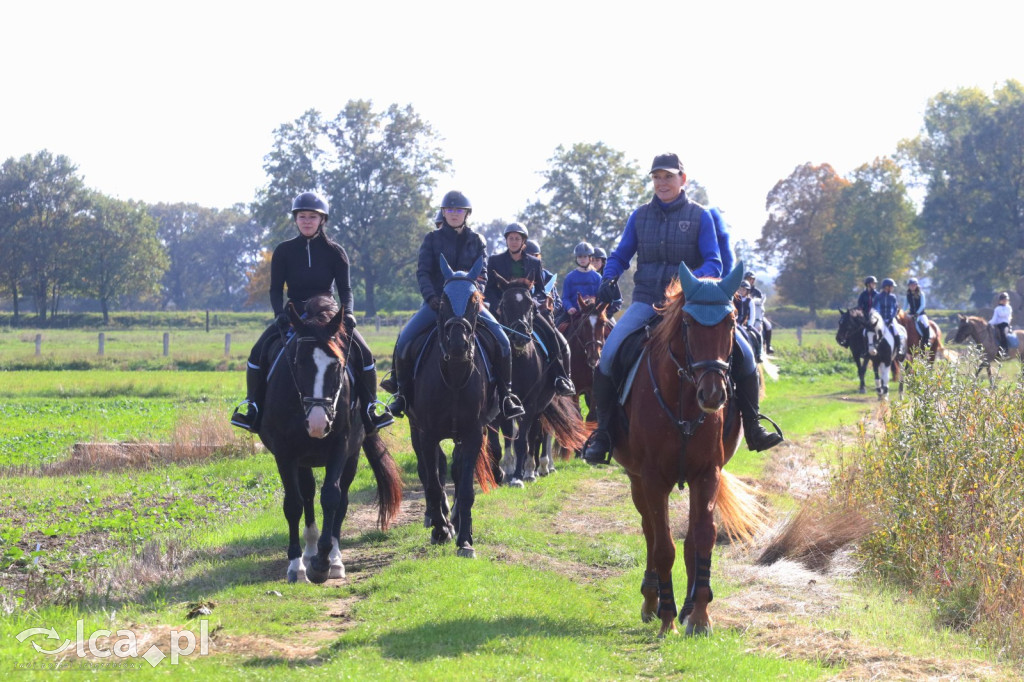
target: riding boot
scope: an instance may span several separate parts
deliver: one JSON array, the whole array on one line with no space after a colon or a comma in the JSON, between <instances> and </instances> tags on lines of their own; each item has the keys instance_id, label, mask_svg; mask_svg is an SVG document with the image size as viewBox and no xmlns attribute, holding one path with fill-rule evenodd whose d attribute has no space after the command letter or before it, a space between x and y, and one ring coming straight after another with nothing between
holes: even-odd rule
<instances>
[{"instance_id":1,"label":"riding boot","mask_svg":"<svg viewBox=\"0 0 1024 682\"><path fill-rule=\"evenodd\" d=\"M389 394L393 394L398 392L398 387L396 378L397 368L397 360L396 353L393 353L392 362L392 370L386 374L385 379L380 383L380 387Z\"/></svg>"},{"instance_id":2,"label":"riding boot","mask_svg":"<svg viewBox=\"0 0 1024 682\"><path fill-rule=\"evenodd\" d=\"M562 358L556 358L552 364L555 375L554 384L556 394L562 396L573 396L577 393L566 366L567 364Z\"/></svg>"},{"instance_id":3,"label":"riding boot","mask_svg":"<svg viewBox=\"0 0 1024 682\"><path fill-rule=\"evenodd\" d=\"M258 432L260 424L262 413L259 407L263 402L265 396L266 382L261 368L255 368L248 365L246 374L247 394L246 399L237 406L230 420L230 424L254 433ZM245 412L240 412L244 406Z\"/></svg>"},{"instance_id":4,"label":"riding boot","mask_svg":"<svg viewBox=\"0 0 1024 682\"><path fill-rule=\"evenodd\" d=\"M511 378L511 354L500 358L498 365L499 374L498 381L498 392L502 399L501 408L503 416L507 419L520 418L526 413L520 400L512 391Z\"/></svg>"},{"instance_id":5,"label":"riding boot","mask_svg":"<svg viewBox=\"0 0 1024 682\"><path fill-rule=\"evenodd\" d=\"M356 369L356 390L361 407L360 414L366 435L371 435L379 429L389 426L394 423L394 418L388 407L379 402L376 397L377 381L377 374L375 368L371 365L369 369ZM380 413L376 412L379 407L382 411Z\"/></svg>"},{"instance_id":6,"label":"riding boot","mask_svg":"<svg viewBox=\"0 0 1024 682\"><path fill-rule=\"evenodd\" d=\"M398 418L405 416L405 412L408 406L404 388L404 384L408 379L407 373L408 371L402 358L400 358L396 352L393 358L393 364L390 378L381 384L383 389L388 390L393 387L394 391L390 402L387 407L393 417Z\"/></svg>"},{"instance_id":7,"label":"riding boot","mask_svg":"<svg viewBox=\"0 0 1024 682\"><path fill-rule=\"evenodd\" d=\"M759 413L759 376L756 371L745 377L736 377L735 382L745 438L748 449L755 452L770 449L784 440L782 435L777 426L772 422L776 429L777 433L770 433L760 425L760 419L768 419Z\"/></svg>"},{"instance_id":8,"label":"riding boot","mask_svg":"<svg viewBox=\"0 0 1024 682\"><path fill-rule=\"evenodd\" d=\"M594 373L594 381L591 394L594 409L597 413L598 425L586 444L582 457L590 464L606 464L610 463L611 439L610 427L615 407L616 391L613 380L598 369Z\"/></svg>"}]
</instances>

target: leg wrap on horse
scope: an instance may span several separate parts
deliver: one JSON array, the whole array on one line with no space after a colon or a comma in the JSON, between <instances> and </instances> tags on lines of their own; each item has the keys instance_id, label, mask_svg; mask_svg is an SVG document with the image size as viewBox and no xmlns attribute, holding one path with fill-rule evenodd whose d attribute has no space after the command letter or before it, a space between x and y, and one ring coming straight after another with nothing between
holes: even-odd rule
<instances>
[{"instance_id":1,"label":"leg wrap on horse","mask_svg":"<svg viewBox=\"0 0 1024 682\"><path fill-rule=\"evenodd\" d=\"M701 587L708 587L708 602L713 601L713 592L710 585L711 565L712 562L711 557L703 558L698 555L695 559L695 566L694 597L696 590Z\"/></svg>"},{"instance_id":2,"label":"leg wrap on horse","mask_svg":"<svg viewBox=\"0 0 1024 682\"><path fill-rule=\"evenodd\" d=\"M663 618L663 614L668 613L670 618L674 618L678 613L676 605L674 601L674 593L671 579L665 582L659 580L658 584L659 592L659 597L658 616Z\"/></svg>"},{"instance_id":3,"label":"leg wrap on horse","mask_svg":"<svg viewBox=\"0 0 1024 682\"><path fill-rule=\"evenodd\" d=\"M641 586L641 592L643 595L645 591L651 589L659 589L659 579L657 571L645 571L644 577Z\"/></svg>"}]
</instances>

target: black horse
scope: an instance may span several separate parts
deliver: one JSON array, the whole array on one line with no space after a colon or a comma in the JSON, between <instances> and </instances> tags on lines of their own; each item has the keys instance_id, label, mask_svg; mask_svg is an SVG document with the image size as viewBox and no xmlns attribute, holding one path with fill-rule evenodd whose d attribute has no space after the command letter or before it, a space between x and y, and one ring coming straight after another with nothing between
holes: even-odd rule
<instances>
[{"instance_id":1,"label":"black horse","mask_svg":"<svg viewBox=\"0 0 1024 682\"><path fill-rule=\"evenodd\" d=\"M345 366L348 336L341 333L344 313L329 296L320 296L308 301L304 320L289 301L288 310L292 330L282 329L281 337L288 340L274 342L269 353L275 359L268 378L266 408L258 434L275 458L284 488L284 513L289 525L287 582L310 580L316 583L345 576L339 546L341 525L347 511L349 489L357 470L359 448L361 444L377 480L378 524L386 531L399 508L402 495L400 470L377 434L366 438L352 392L352 380ZM324 467L325 474L320 496L324 534L317 529L313 505L315 490L314 467ZM300 544L299 522L305 510L305 552Z\"/></svg>"},{"instance_id":2,"label":"black horse","mask_svg":"<svg viewBox=\"0 0 1024 682\"><path fill-rule=\"evenodd\" d=\"M497 411L495 386L488 374L485 358L477 349L476 324L482 299L475 283L484 265L480 258L468 272L453 272L442 255L439 266L445 279L435 334L423 349L408 400L411 440L418 460L418 472L425 489L426 503L426 522L432 527L431 542L435 545L450 542L457 533L457 553L459 557L475 558L472 533L472 509L475 497L474 474L479 480L484 491L495 485L486 450L485 428ZM444 491L447 462L439 444L444 438L454 441L451 472L455 488L454 513L450 508Z\"/></svg>"},{"instance_id":3,"label":"black horse","mask_svg":"<svg viewBox=\"0 0 1024 682\"><path fill-rule=\"evenodd\" d=\"M846 310L838 309L840 317L836 340L839 345L849 348L856 364L860 383L859 388L859 393L866 393L865 376L870 358L868 354L867 342L864 332L865 327L863 313L858 307Z\"/></svg>"}]
</instances>

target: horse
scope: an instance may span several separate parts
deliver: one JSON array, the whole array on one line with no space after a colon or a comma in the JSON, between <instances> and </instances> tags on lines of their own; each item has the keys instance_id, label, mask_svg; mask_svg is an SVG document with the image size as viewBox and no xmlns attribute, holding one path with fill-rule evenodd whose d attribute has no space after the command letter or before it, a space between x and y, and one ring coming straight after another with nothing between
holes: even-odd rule
<instances>
[{"instance_id":1,"label":"horse","mask_svg":"<svg viewBox=\"0 0 1024 682\"><path fill-rule=\"evenodd\" d=\"M864 328L863 311L857 308L845 310L837 309L840 314L839 326L836 335L836 341L840 346L849 348L857 368L860 385L858 391L861 395L866 392L865 376L869 361L866 339L863 332Z\"/></svg>"},{"instance_id":2,"label":"horse","mask_svg":"<svg viewBox=\"0 0 1024 682\"><path fill-rule=\"evenodd\" d=\"M593 385L593 374L599 363L605 340L610 333L612 326L606 313L609 304L596 301L594 297L583 297L577 293L577 313L570 316L565 326L565 336L570 348L571 356L571 371L577 391L576 400L584 399L589 409L590 403L589 395ZM588 412L587 421L595 421L596 413Z\"/></svg>"},{"instance_id":3,"label":"horse","mask_svg":"<svg viewBox=\"0 0 1024 682\"><path fill-rule=\"evenodd\" d=\"M994 387L994 380L992 376L991 363L1005 359L1017 358L1021 363L1021 371L1024 372L1024 331L1016 330L1011 333L1017 340L1016 348L1010 347L1006 356L1001 356L996 329L981 317L969 316L957 313L958 328L953 339L953 343L963 343L969 338L983 350L981 361L974 375L979 376L981 369L986 369L990 385Z\"/></svg>"},{"instance_id":4,"label":"horse","mask_svg":"<svg viewBox=\"0 0 1024 682\"><path fill-rule=\"evenodd\" d=\"M897 321L905 328L907 335L907 365L911 362L920 351L926 351L925 359L928 364L933 364L935 360L943 357L945 351L941 336L941 328L929 317L929 341L926 349L921 345L922 339L915 320L902 309L897 316Z\"/></svg>"},{"instance_id":5,"label":"horse","mask_svg":"<svg viewBox=\"0 0 1024 682\"><path fill-rule=\"evenodd\" d=\"M905 356L902 351L898 354L894 355L893 341L887 331L881 315L875 310L871 310L865 324L867 349L875 374L876 391L879 400L887 400L889 395L890 371L893 378L899 381L899 395L903 395L904 387L901 370L901 363Z\"/></svg>"},{"instance_id":6,"label":"horse","mask_svg":"<svg viewBox=\"0 0 1024 682\"><path fill-rule=\"evenodd\" d=\"M506 469L508 486L522 488L525 482L535 480L537 471L541 468L540 455L545 428L561 443L570 443L581 447L587 435L578 413L560 403L553 403L555 392L549 375L548 364L538 345L539 341L534 332L534 322L537 312L532 294L534 283L532 279L516 278L507 280L494 272L502 296L497 308L496 318L510 333L512 349L512 368L511 377L513 390L522 402L525 413L519 420L519 428L504 420L499 426L515 454L505 459L513 461ZM549 349L550 354L557 349Z\"/></svg>"},{"instance_id":7,"label":"horse","mask_svg":"<svg viewBox=\"0 0 1024 682\"><path fill-rule=\"evenodd\" d=\"M302 319L290 301L287 310L292 332L282 327L281 339L271 344L271 358L276 356L267 381L266 406L258 436L275 458L284 489L284 512L289 528L287 580L320 583L346 575L339 548L340 529L348 508L348 491L356 473L360 445L368 458L377 483L378 525L386 531L399 509L402 497L401 475L396 463L378 435L365 436L346 363L349 338L341 333L344 315L330 296L319 296L307 303L307 319ZM326 469L320 494L324 534L317 529L313 505L315 497L314 467ZM300 545L299 521L305 511L305 549Z\"/></svg>"},{"instance_id":8,"label":"horse","mask_svg":"<svg viewBox=\"0 0 1024 682\"><path fill-rule=\"evenodd\" d=\"M676 609L671 574L676 552L668 517L668 498L674 486L689 486L689 524L683 548L687 580L686 598L679 617L687 635L712 634L708 606L713 597L710 580L711 558L717 535L715 512L717 508L729 534L747 540L766 527L766 515L750 487L722 469L738 447L742 422L731 390L730 363L736 314L730 300L743 276L742 263L721 280L696 279L684 263L679 265L679 276L666 291L666 304L658 308L661 320L647 344L622 411L614 418L612 454L628 474L633 502L641 516L647 551L646 569L642 583L641 620L646 623L660 617L660 636L678 631L675 623Z\"/></svg>"},{"instance_id":9,"label":"horse","mask_svg":"<svg viewBox=\"0 0 1024 682\"><path fill-rule=\"evenodd\" d=\"M498 412L493 381L489 377L485 358L477 350L476 324L483 298L475 283L484 266L480 257L469 271L453 271L442 254L440 258L441 271L445 279L434 338L429 339L422 351L416 376L408 398L411 441L417 458L419 477L425 488L426 506L425 523L431 527L431 544L444 544L456 539L457 556L475 559L472 532L472 509L475 497L474 474L485 492L493 488L494 480L487 454L485 432L487 425ZM450 438L455 446L452 455L451 477L455 486L455 504L451 509L444 491L447 463L439 442Z\"/></svg>"}]
</instances>

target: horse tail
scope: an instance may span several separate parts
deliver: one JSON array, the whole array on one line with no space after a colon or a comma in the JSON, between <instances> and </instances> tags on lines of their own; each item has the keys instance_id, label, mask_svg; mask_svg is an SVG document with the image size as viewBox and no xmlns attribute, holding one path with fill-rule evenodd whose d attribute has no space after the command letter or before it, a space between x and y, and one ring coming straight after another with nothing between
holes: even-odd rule
<instances>
[{"instance_id":1,"label":"horse tail","mask_svg":"<svg viewBox=\"0 0 1024 682\"><path fill-rule=\"evenodd\" d=\"M492 460L489 447L489 440L485 431L480 450L476 458L475 471L476 478L482 489L485 493L498 487L493 475L491 464Z\"/></svg>"},{"instance_id":2,"label":"horse tail","mask_svg":"<svg viewBox=\"0 0 1024 682\"><path fill-rule=\"evenodd\" d=\"M583 447L594 428L594 424L589 424L583 421L578 410L569 397L556 395L540 415L542 429L544 433L552 434L563 448L563 458L568 458L570 453Z\"/></svg>"},{"instance_id":3,"label":"horse tail","mask_svg":"<svg viewBox=\"0 0 1024 682\"><path fill-rule=\"evenodd\" d=\"M401 474L397 464L378 433L374 433L365 437L363 441L362 448L368 460L377 482L377 493L375 501L378 506L378 525L382 531L387 531L399 511L402 498L402 483Z\"/></svg>"},{"instance_id":4,"label":"horse tail","mask_svg":"<svg viewBox=\"0 0 1024 682\"><path fill-rule=\"evenodd\" d=\"M754 537L768 528L771 520L768 508L759 500L755 488L722 469L716 506L725 531L731 539L746 543L752 541Z\"/></svg>"}]
</instances>

